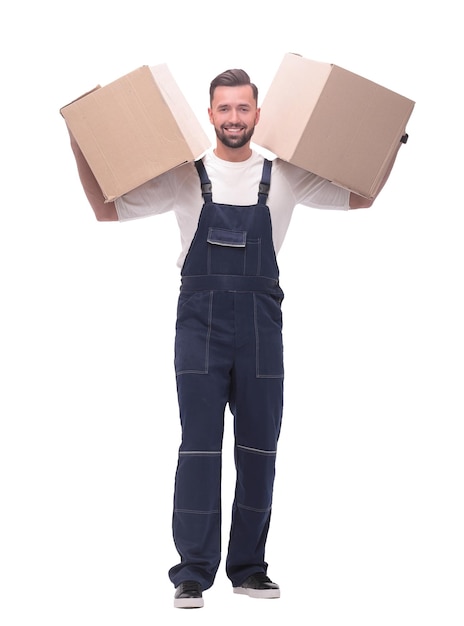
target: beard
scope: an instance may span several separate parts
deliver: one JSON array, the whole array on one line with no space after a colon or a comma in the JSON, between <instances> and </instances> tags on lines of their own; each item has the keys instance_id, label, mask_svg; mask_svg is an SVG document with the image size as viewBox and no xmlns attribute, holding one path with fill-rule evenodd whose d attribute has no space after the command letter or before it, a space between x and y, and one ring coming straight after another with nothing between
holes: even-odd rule
<instances>
[{"instance_id":1,"label":"beard","mask_svg":"<svg viewBox=\"0 0 464 626\"><path fill-rule=\"evenodd\" d=\"M215 132L218 139L222 143L226 146L230 148L240 148L247 144L251 139L253 135L254 131L254 125L250 130L246 127L230 125L231 126L223 126L219 128L215 127ZM242 133L236 136L227 134L224 130L224 128L236 128L244 128L245 132Z\"/></svg>"}]
</instances>

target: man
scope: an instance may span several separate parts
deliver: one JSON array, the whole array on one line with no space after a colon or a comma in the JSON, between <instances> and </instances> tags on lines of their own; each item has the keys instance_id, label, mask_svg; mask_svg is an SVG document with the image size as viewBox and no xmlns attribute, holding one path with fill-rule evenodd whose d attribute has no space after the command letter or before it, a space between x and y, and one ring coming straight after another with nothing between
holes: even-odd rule
<instances>
[{"instance_id":1,"label":"man","mask_svg":"<svg viewBox=\"0 0 464 626\"><path fill-rule=\"evenodd\" d=\"M84 188L98 220L126 220L174 210L180 227L182 250L178 263L182 278L176 326L175 365L182 434L174 491L173 536L181 561L170 569L169 576L175 588L174 607L183 608L203 607L202 592L212 586L220 562L221 510L221 454L225 408L228 404L234 417L236 484L226 568L234 592L260 598L279 598L280 587L268 578L265 548L270 520L277 444L281 426L283 399L282 299L276 255L282 244L295 205L300 204L316 207L344 209L370 207L373 202L276 158L272 164L252 149L250 143L259 118L258 91L244 70L228 70L211 81L209 119L217 135L216 147L197 162L175 168L111 203L104 203L100 190L74 139L70 138Z\"/></svg>"}]
</instances>

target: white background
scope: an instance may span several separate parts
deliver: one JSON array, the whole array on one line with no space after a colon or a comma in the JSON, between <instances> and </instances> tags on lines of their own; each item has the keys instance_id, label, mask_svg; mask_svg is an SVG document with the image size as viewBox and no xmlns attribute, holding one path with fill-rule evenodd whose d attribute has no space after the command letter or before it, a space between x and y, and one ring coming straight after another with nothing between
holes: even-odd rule
<instances>
[{"instance_id":1,"label":"white background","mask_svg":"<svg viewBox=\"0 0 464 626\"><path fill-rule=\"evenodd\" d=\"M320 626L463 625L463 339L462 42L456 3L368 2L283 3L151 2L112 3L95 1L61 5L54 2L21 3L2 11L1 191L0 470L0 622L4 625L144 625L185 622L215 624L224 617L246 623L284 619L296 609L304 623ZM410 140L401 150L389 182L371 210L344 213L297 208L279 260L285 293L286 399L268 551L269 573L282 587L282 599L268 603L232 594L222 563L214 587L206 593L204 610L174 611L167 569L178 560L171 539L172 488L180 434L172 359L174 320L178 285L179 238L172 214L127 224L97 223L80 187L60 107L98 84L105 84L142 65L166 63L207 132L208 82L228 67L244 67L264 94L286 51L339 65L405 95L417 103L408 127ZM233 477L231 422L227 415L224 449L224 546L227 539Z\"/></svg>"}]
</instances>

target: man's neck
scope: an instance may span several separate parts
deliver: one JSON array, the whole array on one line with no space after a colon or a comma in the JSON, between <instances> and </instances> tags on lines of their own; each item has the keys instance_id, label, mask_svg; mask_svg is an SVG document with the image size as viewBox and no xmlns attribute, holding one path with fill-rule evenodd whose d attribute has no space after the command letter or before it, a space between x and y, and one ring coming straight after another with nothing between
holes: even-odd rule
<instances>
[{"instance_id":1,"label":"man's neck","mask_svg":"<svg viewBox=\"0 0 464 626\"><path fill-rule=\"evenodd\" d=\"M249 159L252 153L252 149L248 143L240 148L231 148L225 145L218 141L214 152L217 157L223 160L233 162L241 162Z\"/></svg>"}]
</instances>

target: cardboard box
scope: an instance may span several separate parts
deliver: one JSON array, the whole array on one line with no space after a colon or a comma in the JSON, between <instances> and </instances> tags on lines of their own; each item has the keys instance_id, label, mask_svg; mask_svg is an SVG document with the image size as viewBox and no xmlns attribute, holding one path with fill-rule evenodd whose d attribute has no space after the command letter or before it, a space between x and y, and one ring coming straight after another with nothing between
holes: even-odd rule
<instances>
[{"instance_id":1,"label":"cardboard box","mask_svg":"<svg viewBox=\"0 0 464 626\"><path fill-rule=\"evenodd\" d=\"M105 86L97 88L60 109L61 112L100 185L105 201L111 201L151 179L183 163L194 160L203 154L210 146L210 142L165 64L151 67L143 66Z\"/></svg>"},{"instance_id":2,"label":"cardboard box","mask_svg":"<svg viewBox=\"0 0 464 626\"><path fill-rule=\"evenodd\" d=\"M299 55L288 53L284 57L262 103L260 121L255 130L253 141L282 159L321 176L364 197L371 198L376 195L386 170L406 128L406 124L413 110L414 102L371 81L335 65L306 59Z\"/></svg>"}]
</instances>

